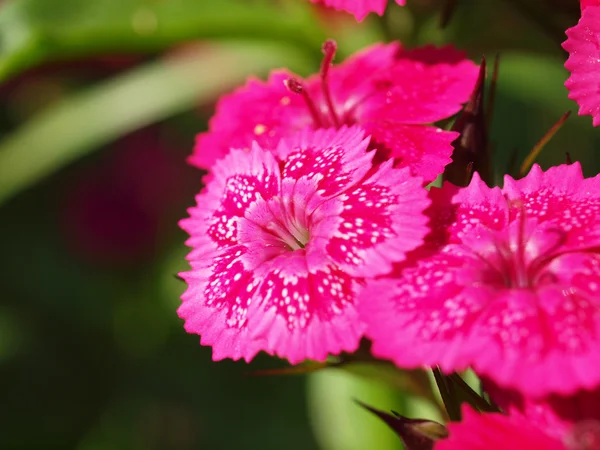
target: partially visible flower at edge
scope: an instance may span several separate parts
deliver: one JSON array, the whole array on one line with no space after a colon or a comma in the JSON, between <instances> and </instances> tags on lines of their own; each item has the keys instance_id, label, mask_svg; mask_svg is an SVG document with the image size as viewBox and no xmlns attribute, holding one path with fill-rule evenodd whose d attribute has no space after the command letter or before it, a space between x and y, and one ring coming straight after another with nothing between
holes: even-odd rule
<instances>
[{"instance_id":1,"label":"partially visible flower at edge","mask_svg":"<svg viewBox=\"0 0 600 450\"><path fill-rule=\"evenodd\" d=\"M380 16L384 13L388 0L309 0L314 3L321 3L336 10L349 12L354 15L357 21L362 21L368 14L373 12ZM406 2L405 0L395 0L397 4L404 6Z\"/></svg>"},{"instance_id":2,"label":"partially visible flower at edge","mask_svg":"<svg viewBox=\"0 0 600 450\"><path fill-rule=\"evenodd\" d=\"M569 91L569 98L577 102L580 108L579 115L592 115L594 126L600 126L600 47L598 43L600 39L600 0L582 0L581 4L582 14L578 24L566 31L568 38L561 46L570 54L564 66L571 74L565 85Z\"/></svg>"},{"instance_id":3,"label":"partially visible flower at edge","mask_svg":"<svg viewBox=\"0 0 600 450\"><path fill-rule=\"evenodd\" d=\"M431 188L432 205L429 209L431 232L426 238L426 243L389 277L369 283L359 304L359 312L368 325L367 336L373 340L372 353L377 356L391 359L400 367L440 366L446 373L472 367L478 375L488 377L503 388L511 388L533 397L541 397L553 393L568 395L582 389L593 389L600 385L600 299L600 176L584 180L579 163L551 168L544 173L536 164L526 177L516 181L506 176L503 189L487 187L476 174L468 188L459 189L447 183L441 189Z\"/></svg>"},{"instance_id":4,"label":"partially visible flower at edge","mask_svg":"<svg viewBox=\"0 0 600 450\"><path fill-rule=\"evenodd\" d=\"M458 137L458 133L426 125L453 116L469 97L478 75L478 66L466 59L464 54L450 47L437 48L429 46L410 50L401 49L398 43L374 45L355 54L338 66L331 66L336 49L334 41L328 41L324 46L325 55L320 73L303 81L286 70L274 70L266 83L253 79L234 92L221 98L209 123L209 131L198 135L194 152L188 161L197 167L208 168L231 148L248 149L254 140L263 148L273 148L280 139L308 126L322 128L360 125L371 137L370 149L378 150L377 161L395 157L397 167L409 167L413 175L423 177L426 182L433 181L450 161L453 149L451 143Z\"/></svg>"},{"instance_id":5,"label":"partially visible flower at edge","mask_svg":"<svg viewBox=\"0 0 600 450\"><path fill-rule=\"evenodd\" d=\"M193 249L188 257L192 270L181 275L189 285L177 314L184 319L187 332L201 334L201 344L212 346L214 360L225 358L250 360L260 350L286 358L293 364L308 359L324 361L327 355L356 349L365 327L356 311L355 303L363 278L384 274L391 270L392 262L404 259L406 253L420 245L427 231L424 209L430 204L421 178L411 176L407 169L394 169L391 161L382 164L375 170L370 169L373 153L365 152L369 142L361 128L343 128L339 129L304 130L288 139L283 139L276 148L264 149L255 143L250 151L235 149L212 167L212 178L181 225L191 235L187 243Z\"/></svg>"},{"instance_id":6,"label":"partially visible flower at edge","mask_svg":"<svg viewBox=\"0 0 600 450\"><path fill-rule=\"evenodd\" d=\"M509 415L518 417L542 430L547 434L562 440L568 439L572 432L582 423L596 423L600 426L600 388L593 391L582 390L568 396L551 395L540 399L533 399L514 390L502 389L490 380L484 379L483 384L485 390L496 405Z\"/></svg>"},{"instance_id":7,"label":"partially visible flower at edge","mask_svg":"<svg viewBox=\"0 0 600 450\"><path fill-rule=\"evenodd\" d=\"M506 416L499 413L480 414L469 407L463 407L463 421L459 423L452 423L448 424L449 437L436 443L434 450L504 450L508 449L539 450L585 450L566 447L561 441L547 435L540 429L518 418Z\"/></svg>"}]
</instances>

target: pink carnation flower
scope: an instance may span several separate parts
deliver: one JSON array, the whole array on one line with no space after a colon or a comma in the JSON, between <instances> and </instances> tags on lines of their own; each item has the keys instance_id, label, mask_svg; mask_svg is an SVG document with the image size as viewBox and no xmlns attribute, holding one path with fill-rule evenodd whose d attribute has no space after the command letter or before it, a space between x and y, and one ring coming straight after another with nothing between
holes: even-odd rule
<instances>
[{"instance_id":1,"label":"pink carnation flower","mask_svg":"<svg viewBox=\"0 0 600 450\"><path fill-rule=\"evenodd\" d=\"M391 161L383 164L376 170L371 169L372 154L366 153L368 141L359 127L343 128L339 130L305 130L280 143L275 150L264 150L256 143L250 151L233 150L212 168L213 177L181 225L191 236L187 242L193 249L188 257L192 270L182 275L189 285L178 312L188 332L201 334L201 344L213 346L213 359L231 358L251 360L260 349L287 358L294 364L306 358L323 361L328 354L355 350L365 330L354 305L363 279L389 272L393 261L403 260L406 252L418 246L427 232L426 217L422 213L429 203L421 178L412 177L408 170L394 169Z\"/></svg>"},{"instance_id":2,"label":"pink carnation flower","mask_svg":"<svg viewBox=\"0 0 600 450\"><path fill-rule=\"evenodd\" d=\"M568 38L562 46L569 53L569 57L565 64L566 69L572 73L565 84L569 92L569 98L577 102L580 108L579 115L592 115L594 127L600 125L600 44L600 0L582 0L581 4L582 10L582 15L577 25L566 31Z\"/></svg>"},{"instance_id":3,"label":"pink carnation flower","mask_svg":"<svg viewBox=\"0 0 600 450\"><path fill-rule=\"evenodd\" d=\"M431 189L433 203L430 211L432 232L426 239L427 243L396 278L388 278L374 282L365 290L359 310L368 324L367 336L374 340L372 350L375 355L393 359L400 367L439 366L447 372L473 367L478 374L486 376L503 387L512 388L536 397L553 393L570 394L580 389L592 389L600 384L600 255L600 177L584 179L579 164L557 166L544 173L536 164L526 178L516 181L506 176L504 189L487 187L476 174L468 188L459 189L447 183L440 189Z\"/></svg>"},{"instance_id":4,"label":"pink carnation flower","mask_svg":"<svg viewBox=\"0 0 600 450\"><path fill-rule=\"evenodd\" d=\"M373 12L380 16L384 13L388 0L309 0L314 3L321 3L336 10L349 12L354 15L357 21L362 21L369 13ZM396 0L396 3L402 6L405 6L405 0Z\"/></svg>"},{"instance_id":5,"label":"pink carnation flower","mask_svg":"<svg viewBox=\"0 0 600 450\"><path fill-rule=\"evenodd\" d=\"M435 446L434 450L505 450L509 449L536 450L587 450L583 447L566 447L561 441L546 435L544 432L527 422L514 417L510 417L500 414L480 414L465 406L463 410L463 421L459 423L452 423L448 424L449 435L447 439L439 441Z\"/></svg>"},{"instance_id":6,"label":"pink carnation flower","mask_svg":"<svg viewBox=\"0 0 600 450\"><path fill-rule=\"evenodd\" d=\"M562 440L567 439L578 428L581 423L596 423L600 430L600 390L588 391L579 391L572 395L568 396L553 395L539 399L530 398L514 390L502 389L490 381L484 380L485 389L494 403L506 413L534 425L549 435Z\"/></svg>"},{"instance_id":7,"label":"pink carnation flower","mask_svg":"<svg viewBox=\"0 0 600 450\"><path fill-rule=\"evenodd\" d=\"M321 72L302 82L291 73L284 70L274 71L266 83L253 79L232 94L222 97L210 122L210 131L198 135L194 154L189 158L192 164L202 168L208 168L232 148L249 149L254 140L263 148L273 148L279 140L309 125L316 129L358 124L372 136L371 149L379 149L383 156L378 159L396 158L398 167L410 167L413 174L432 181L450 161L452 150L451 143L459 134L424 125L446 118L459 111L463 102L467 100L477 78L478 68L461 53L449 47L440 48L426 47L413 50L401 50L399 44L377 44L354 55L340 65L331 67L336 44L329 40L324 46L325 56Z\"/></svg>"}]
</instances>

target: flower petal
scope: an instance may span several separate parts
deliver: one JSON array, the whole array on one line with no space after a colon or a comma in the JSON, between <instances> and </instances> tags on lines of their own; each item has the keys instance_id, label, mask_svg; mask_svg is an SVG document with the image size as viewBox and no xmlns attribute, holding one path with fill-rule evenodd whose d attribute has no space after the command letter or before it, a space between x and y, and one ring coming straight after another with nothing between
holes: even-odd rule
<instances>
[{"instance_id":1,"label":"flower petal","mask_svg":"<svg viewBox=\"0 0 600 450\"><path fill-rule=\"evenodd\" d=\"M200 168L211 168L216 160L224 157L231 148L248 150L254 140L263 148L274 150L281 137L300 129L312 122L301 96L291 93L287 88L284 82L294 74L283 70L271 72L268 82L252 79L232 93L221 97L217 105L215 114L209 122L209 131L201 133L197 136L194 152L189 158L189 163Z\"/></svg>"},{"instance_id":2,"label":"flower petal","mask_svg":"<svg viewBox=\"0 0 600 450\"><path fill-rule=\"evenodd\" d=\"M478 66L466 58L465 54L449 46L438 48L431 46L426 46L417 49L402 51L392 69L381 78L380 83L389 83L389 89L381 93L382 97L381 102L369 102L370 110L365 109L363 117L373 121L389 119L407 124L425 124L444 119L458 112L464 102L468 100L478 75Z\"/></svg>"},{"instance_id":3,"label":"flower petal","mask_svg":"<svg viewBox=\"0 0 600 450\"><path fill-rule=\"evenodd\" d=\"M396 167L408 167L414 176L419 176L428 182L434 181L443 171L445 166L450 163L453 150L452 142L460 135L455 132L442 130L436 127L415 125L404 125L392 120L382 120L365 124L374 141L386 146L382 151L386 154L383 159L392 158L396 159Z\"/></svg>"},{"instance_id":4,"label":"flower petal","mask_svg":"<svg viewBox=\"0 0 600 450\"><path fill-rule=\"evenodd\" d=\"M569 97L580 105L579 115L592 115L594 127L600 125L600 47L598 43L600 39L600 6L588 6L582 11L582 15L577 25L566 31L568 38L562 45L569 55L564 67L572 73L565 85L569 91Z\"/></svg>"},{"instance_id":5,"label":"flower petal","mask_svg":"<svg viewBox=\"0 0 600 450\"><path fill-rule=\"evenodd\" d=\"M462 423L450 423L448 427L450 434L449 438L439 442L435 445L436 450L498 450L513 449L542 450L568 450L561 442L545 435L542 431L522 420L512 417L508 417L501 414L481 414L468 407L463 407L463 417Z\"/></svg>"},{"instance_id":6,"label":"flower petal","mask_svg":"<svg viewBox=\"0 0 600 450\"><path fill-rule=\"evenodd\" d=\"M353 277L332 266L312 271L301 251L282 255L274 260L260 275L264 280L259 291L260 304L248 317L253 339L265 340L268 350L281 357L287 358L293 365L305 359L324 361L328 354L337 354L342 351L355 351L365 327L359 319L354 305L359 287Z\"/></svg>"},{"instance_id":7,"label":"flower petal","mask_svg":"<svg viewBox=\"0 0 600 450\"><path fill-rule=\"evenodd\" d=\"M364 276L371 277L389 272L392 268L392 263L403 260L407 252L419 246L427 232L427 217L422 213L429 204L426 191L422 186L422 179L410 176L409 169L393 169L391 160L379 167L375 174L363 182L350 188L340 196L343 206L343 211L340 215L342 220L326 249L332 260L349 273L355 276Z\"/></svg>"},{"instance_id":8,"label":"flower petal","mask_svg":"<svg viewBox=\"0 0 600 450\"><path fill-rule=\"evenodd\" d=\"M189 286L182 296L182 304L177 311L180 318L185 319L185 328L187 332L201 335L201 345L212 346L214 361L226 358L251 360L264 346L257 340L250 339L246 316L259 283L254 278L252 272L245 270L240 258L247 250L241 246L234 246L223 250L206 264L196 263L192 264L192 270L181 275Z\"/></svg>"},{"instance_id":9,"label":"flower petal","mask_svg":"<svg viewBox=\"0 0 600 450\"><path fill-rule=\"evenodd\" d=\"M600 214L600 176L584 179L580 165L577 162L571 165L563 165L552 167L544 173L536 163L526 178L515 180L508 176L505 177L503 190L511 201L516 202L515 208L519 209L523 205L527 217L534 217L541 221L555 223L558 228L568 234L568 241L564 245L575 246L591 246L600 244L600 224L597 218Z\"/></svg>"},{"instance_id":10,"label":"flower petal","mask_svg":"<svg viewBox=\"0 0 600 450\"><path fill-rule=\"evenodd\" d=\"M387 2L387 0L309 0L314 3L322 3L327 6L340 11L345 11L354 15L357 21L361 22L369 13L373 12L380 16L383 15Z\"/></svg>"},{"instance_id":11,"label":"flower petal","mask_svg":"<svg viewBox=\"0 0 600 450\"><path fill-rule=\"evenodd\" d=\"M297 180L302 177L310 178L319 177L318 190L326 197L338 193L349 185L357 182L370 170L373 154L365 152L368 146L369 139L361 128L355 127L343 127L339 130L333 129L304 130L287 139L283 139L277 148L277 154L281 159L285 159L282 171L282 177Z\"/></svg>"}]
</instances>

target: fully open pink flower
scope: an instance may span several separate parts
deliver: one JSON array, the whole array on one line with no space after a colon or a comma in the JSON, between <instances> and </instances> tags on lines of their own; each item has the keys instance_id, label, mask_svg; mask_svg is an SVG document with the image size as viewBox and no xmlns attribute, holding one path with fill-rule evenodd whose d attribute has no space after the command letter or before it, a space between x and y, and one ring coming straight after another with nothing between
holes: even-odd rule
<instances>
[{"instance_id":1,"label":"fully open pink flower","mask_svg":"<svg viewBox=\"0 0 600 450\"><path fill-rule=\"evenodd\" d=\"M536 164L524 179L516 181L506 176L503 190L487 187L476 175L469 187L461 190L446 183L442 189L432 189L431 231L427 243L396 278L388 278L372 283L365 291L359 309L368 323L367 335L373 339L373 354L393 359L401 367L431 366L438 365L445 371L460 370L470 366L503 387L511 387L532 396L538 397L552 393L569 394L581 389L591 389L600 385L600 223L600 177L584 179L579 165L553 167L544 173Z\"/></svg>"},{"instance_id":2,"label":"fully open pink flower","mask_svg":"<svg viewBox=\"0 0 600 450\"><path fill-rule=\"evenodd\" d=\"M230 148L249 149L254 140L264 148L271 148L281 139L309 125L315 128L337 127L356 124L362 126L372 137L370 149L378 149L385 159L390 156L396 158L398 167L410 167L413 174L432 182L450 160L453 149L451 143L459 134L431 126L423 125L447 118L459 110L463 102L467 100L477 78L478 68L461 53L449 47L440 48L426 47L413 50L401 50L399 44L377 44L354 55L340 65L331 67L336 45L330 40L324 46L325 56L321 73L302 81L286 70L273 71L267 83L253 79L232 94L221 97L208 132L200 134L190 162L198 167L209 168L215 160L224 156Z\"/></svg>"},{"instance_id":3,"label":"fully open pink flower","mask_svg":"<svg viewBox=\"0 0 600 450\"><path fill-rule=\"evenodd\" d=\"M510 417L500 414L479 414L466 406L463 410L463 421L459 423L452 423L448 424L449 435L447 439L439 441L435 446L434 450L505 450L509 449L520 450L575 450L575 447L568 448L559 440L548 436L540 429L518 418Z\"/></svg>"},{"instance_id":4,"label":"fully open pink flower","mask_svg":"<svg viewBox=\"0 0 600 450\"><path fill-rule=\"evenodd\" d=\"M358 21L362 21L369 13L373 12L381 16L383 13L389 0L309 0L314 3L322 3L337 10L349 12L355 16ZM396 0L396 3L403 6L406 4L405 0Z\"/></svg>"},{"instance_id":5,"label":"fully open pink flower","mask_svg":"<svg viewBox=\"0 0 600 450\"><path fill-rule=\"evenodd\" d=\"M233 150L212 168L213 177L181 225L191 236L187 243L193 248L188 257L192 270L182 275L189 285L178 313L185 321L186 331L201 334L201 344L213 346L213 358L251 359L260 349L287 358L293 363L306 359L324 360L328 354L355 350L364 331L364 326L356 311L356 298L363 278L390 272L392 262L404 259L406 252L420 245L427 230L424 210L429 203L421 178L411 176L407 169L393 169L391 161L371 170L371 154L366 152L368 141L359 127L339 129L305 130L281 142L276 149L264 150L256 143L250 151Z\"/></svg>"},{"instance_id":6,"label":"fully open pink flower","mask_svg":"<svg viewBox=\"0 0 600 450\"><path fill-rule=\"evenodd\" d=\"M582 0L581 4L582 10L582 15L577 25L566 31L568 38L562 45L565 50L569 52L569 57L564 66L572 73L565 84L569 92L569 97L580 105L579 115L592 115L594 127L600 125L600 44L600 0Z\"/></svg>"}]
</instances>

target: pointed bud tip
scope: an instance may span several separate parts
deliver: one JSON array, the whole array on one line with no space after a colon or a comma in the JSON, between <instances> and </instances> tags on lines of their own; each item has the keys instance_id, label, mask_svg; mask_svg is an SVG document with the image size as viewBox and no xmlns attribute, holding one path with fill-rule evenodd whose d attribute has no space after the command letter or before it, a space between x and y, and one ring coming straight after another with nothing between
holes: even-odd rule
<instances>
[{"instance_id":1,"label":"pointed bud tip","mask_svg":"<svg viewBox=\"0 0 600 450\"><path fill-rule=\"evenodd\" d=\"M445 426L436 422L424 419L411 419L401 415L394 411L390 414L367 405L359 400L353 399L356 403L378 417L386 423L390 428L394 430L403 442L407 450L432 450L436 441L446 438L448 436L448 432Z\"/></svg>"}]
</instances>

